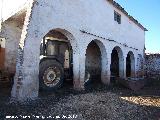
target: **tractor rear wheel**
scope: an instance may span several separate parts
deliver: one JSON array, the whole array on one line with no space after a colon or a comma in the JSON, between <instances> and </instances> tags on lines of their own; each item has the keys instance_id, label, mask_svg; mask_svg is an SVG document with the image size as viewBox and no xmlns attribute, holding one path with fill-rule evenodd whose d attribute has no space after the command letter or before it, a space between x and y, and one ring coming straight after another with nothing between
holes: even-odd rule
<instances>
[{"instance_id":1,"label":"tractor rear wheel","mask_svg":"<svg viewBox=\"0 0 160 120\"><path fill-rule=\"evenodd\" d=\"M54 60L46 60L40 63L39 76L40 89L43 90L49 91L51 90L55 90L61 87L63 83L64 76L64 72L63 67L60 63Z\"/></svg>"}]
</instances>

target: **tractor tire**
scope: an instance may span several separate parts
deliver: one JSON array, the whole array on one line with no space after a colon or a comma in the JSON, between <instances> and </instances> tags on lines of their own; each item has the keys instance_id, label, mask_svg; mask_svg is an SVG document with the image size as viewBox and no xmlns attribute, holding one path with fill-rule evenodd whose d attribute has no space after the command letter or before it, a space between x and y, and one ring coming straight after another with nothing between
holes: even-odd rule
<instances>
[{"instance_id":1,"label":"tractor tire","mask_svg":"<svg viewBox=\"0 0 160 120\"><path fill-rule=\"evenodd\" d=\"M52 91L56 90L62 86L63 84L64 76L64 72L63 67L60 63L55 60L46 60L40 63L39 76L39 80L40 80L39 82L40 90L48 91Z\"/></svg>"}]
</instances>

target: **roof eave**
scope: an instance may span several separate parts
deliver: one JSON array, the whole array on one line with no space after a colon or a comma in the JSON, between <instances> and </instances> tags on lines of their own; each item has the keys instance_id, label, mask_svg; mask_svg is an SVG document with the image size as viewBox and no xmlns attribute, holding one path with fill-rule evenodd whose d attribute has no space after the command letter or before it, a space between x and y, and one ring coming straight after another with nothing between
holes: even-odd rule
<instances>
[{"instance_id":1,"label":"roof eave","mask_svg":"<svg viewBox=\"0 0 160 120\"><path fill-rule=\"evenodd\" d=\"M113 0L108 0L113 6L119 10L124 14L132 21L143 30L146 31L148 31L143 25L138 22L139 21L135 19L135 18L128 14L128 12L119 4Z\"/></svg>"}]
</instances>

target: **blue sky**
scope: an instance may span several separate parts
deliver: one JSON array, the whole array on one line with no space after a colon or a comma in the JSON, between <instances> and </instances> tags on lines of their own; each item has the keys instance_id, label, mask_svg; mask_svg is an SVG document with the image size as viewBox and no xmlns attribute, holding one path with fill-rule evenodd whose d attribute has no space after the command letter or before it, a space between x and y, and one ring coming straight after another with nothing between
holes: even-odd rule
<instances>
[{"instance_id":1,"label":"blue sky","mask_svg":"<svg viewBox=\"0 0 160 120\"><path fill-rule=\"evenodd\" d=\"M160 6L160 0L115 0L123 7L124 7L127 12L136 19L145 27L148 29L148 32L146 32L146 50L147 48L146 52L155 53L160 53L160 9L159 4Z\"/></svg>"}]
</instances>

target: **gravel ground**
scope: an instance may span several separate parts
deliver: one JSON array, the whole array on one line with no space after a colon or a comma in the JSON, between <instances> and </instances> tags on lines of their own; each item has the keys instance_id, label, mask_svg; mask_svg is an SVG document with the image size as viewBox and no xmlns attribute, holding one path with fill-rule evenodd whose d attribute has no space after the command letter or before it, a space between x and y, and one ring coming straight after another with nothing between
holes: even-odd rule
<instances>
[{"instance_id":1,"label":"gravel ground","mask_svg":"<svg viewBox=\"0 0 160 120\"><path fill-rule=\"evenodd\" d=\"M41 92L39 97L37 100L23 104L21 103L16 103L10 102L9 94L11 90L7 89L1 89L0 94L0 119L5 119L6 115L11 116L18 117L18 119L22 119L22 117L32 117L29 119L34 119L40 117L40 119L44 118L52 118L62 120L63 118L69 120L73 118L76 120L118 120L116 119L123 120L160 120L160 90L159 85L150 87L151 86L147 86L143 89L137 92L134 92L126 88L119 86L105 86L101 84L94 84L96 85L89 86L87 90L79 92L72 90L71 86L67 85L61 89L56 92L52 93L47 93Z\"/></svg>"}]
</instances>

